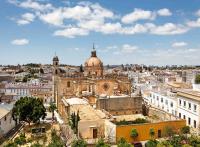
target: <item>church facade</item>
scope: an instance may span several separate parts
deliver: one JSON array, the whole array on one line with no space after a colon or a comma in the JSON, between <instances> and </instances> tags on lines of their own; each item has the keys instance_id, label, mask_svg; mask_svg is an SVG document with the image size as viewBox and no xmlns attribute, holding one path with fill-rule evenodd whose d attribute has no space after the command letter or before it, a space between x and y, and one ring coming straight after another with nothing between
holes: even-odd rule
<instances>
[{"instance_id":1,"label":"church facade","mask_svg":"<svg viewBox=\"0 0 200 147\"><path fill-rule=\"evenodd\" d=\"M103 62L97 57L96 51L93 47L93 49L91 52L91 56L85 61L84 66L84 67L81 66L79 71L75 73L70 74L61 72L60 68L59 67L59 59L56 55L53 59L53 82L54 84L53 89L53 93L55 101L57 105L58 111L61 112L62 110L62 103L63 103L62 99L64 98L66 99L75 97L87 99L89 103L93 106L97 106L97 101L100 97L105 96L119 96L126 95L127 97L131 97L131 82L126 75L120 75L112 73L113 74L105 74L103 66ZM142 104L142 98L138 97L139 100ZM99 109L103 109L103 107L98 107ZM134 108L134 103L132 103L133 105L133 110ZM126 103L125 101L122 103ZM135 111L130 111L133 112Z\"/></svg>"}]
</instances>

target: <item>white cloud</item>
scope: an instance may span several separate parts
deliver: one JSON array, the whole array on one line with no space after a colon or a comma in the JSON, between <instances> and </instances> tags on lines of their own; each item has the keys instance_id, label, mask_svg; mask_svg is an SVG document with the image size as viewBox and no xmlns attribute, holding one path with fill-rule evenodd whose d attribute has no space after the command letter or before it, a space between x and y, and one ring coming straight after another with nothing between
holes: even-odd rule
<instances>
[{"instance_id":1,"label":"white cloud","mask_svg":"<svg viewBox=\"0 0 200 147\"><path fill-rule=\"evenodd\" d=\"M45 14L39 14L39 18L44 22L52 25L58 26L62 26L63 24L63 17L62 10L61 9L57 9L53 11L53 12Z\"/></svg>"},{"instance_id":2,"label":"white cloud","mask_svg":"<svg viewBox=\"0 0 200 147\"><path fill-rule=\"evenodd\" d=\"M30 23L34 21L35 17L36 16L31 13L26 13L22 15L21 18L22 19L17 20L17 24L20 25L25 25Z\"/></svg>"},{"instance_id":3,"label":"white cloud","mask_svg":"<svg viewBox=\"0 0 200 147\"><path fill-rule=\"evenodd\" d=\"M24 38L20 39L16 39L11 42L11 44L16 45L25 45L29 44L29 40Z\"/></svg>"},{"instance_id":4,"label":"white cloud","mask_svg":"<svg viewBox=\"0 0 200 147\"><path fill-rule=\"evenodd\" d=\"M163 16L171 16L172 14L172 13L169 9L165 8L158 10L157 13L158 15Z\"/></svg>"},{"instance_id":5,"label":"white cloud","mask_svg":"<svg viewBox=\"0 0 200 147\"><path fill-rule=\"evenodd\" d=\"M195 21L188 21L187 24L189 27L200 27L200 18L199 18Z\"/></svg>"},{"instance_id":6,"label":"white cloud","mask_svg":"<svg viewBox=\"0 0 200 147\"><path fill-rule=\"evenodd\" d=\"M120 33L122 34L131 35L138 33L144 33L148 31L148 27L144 25L140 24L135 24L134 26L128 27L124 27L122 28Z\"/></svg>"},{"instance_id":7,"label":"white cloud","mask_svg":"<svg viewBox=\"0 0 200 147\"><path fill-rule=\"evenodd\" d=\"M153 20L155 18L155 14L154 12L140 9L134 9L134 10L133 12L126 15L122 17L121 21L126 24L129 24L139 20Z\"/></svg>"},{"instance_id":8,"label":"white cloud","mask_svg":"<svg viewBox=\"0 0 200 147\"><path fill-rule=\"evenodd\" d=\"M173 35L186 33L186 32L190 29L180 24L166 23L166 24L158 26L157 26L153 24L149 24L150 33L152 34L161 35Z\"/></svg>"},{"instance_id":9,"label":"white cloud","mask_svg":"<svg viewBox=\"0 0 200 147\"><path fill-rule=\"evenodd\" d=\"M23 15L17 22L19 25L23 25L28 24L33 21L37 17L43 22L60 28L60 30L55 31L54 34L56 36L62 36L66 37L73 38L77 36L83 36L87 35L91 32L97 32L105 34L113 34L132 35L142 33L148 33L158 35L169 35L182 34L188 31L190 27L185 27L184 25L178 24L168 23L161 25L156 25L152 23L148 23L140 24L139 23L131 24L139 20L151 20L155 19L157 15L163 16L167 16L171 15L171 11L166 8L161 9L157 11L151 11L139 9L134 9L134 11L122 17L120 23L119 20L118 15L115 14L110 10L103 7L98 3L84 2L80 2L73 6L67 6L55 7L48 3L32 0L26 0L22 2L15 0L8 0L16 5L24 8L33 10L35 14L28 13Z\"/></svg>"},{"instance_id":10,"label":"white cloud","mask_svg":"<svg viewBox=\"0 0 200 147\"><path fill-rule=\"evenodd\" d=\"M54 9L53 8L52 4L48 3L49 4L42 4L32 0L26 0L26 1L19 3L18 2L18 6L22 7L23 8L36 10L41 11L46 11Z\"/></svg>"},{"instance_id":11,"label":"white cloud","mask_svg":"<svg viewBox=\"0 0 200 147\"><path fill-rule=\"evenodd\" d=\"M196 13L196 15L200 17L200 8Z\"/></svg>"},{"instance_id":12,"label":"white cloud","mask_svg":"<svg viewBox=\"0 0 200 147\"><path fill-rule=\"evenodd\" d=\"M104 23L106 24L102 25L99 31L105 34L110 34L120 32L121 28L121 24L119 23Z\"/></svg>"},{"instance_id":13,"label":"white cloud","mask_svg":"<svg viewBox=\"0 0 200 147\"><path fill-rule=\"evenodd\" d=\"M172 45L172 47L183 47L189 45L185 42L174 42Z\"/></svg>"},{"instance_id":14,"label":"white cloud","mask_svg":"<svg viewBox=\"0 0 200 147\"><path fill-rule=\"evenodd\" d=\"M131 53L139 49L138 48L137 46L133 46L128 44L124 44L122 47L121 52L124 53Z\"/></svg>"},{"instance_id":15,"label":"white cloud","mask_svg":"<svg viewBox=\"0 0 200 147\"><path fill-rule=\"evenodd\" d=\"M58 30L54 32L54 35L57 36L61 36L69 38L75 38L77 36L85 36L89 34L89 31L81 28L71 27L61 30Z\"/></svg>"}]
</instances>

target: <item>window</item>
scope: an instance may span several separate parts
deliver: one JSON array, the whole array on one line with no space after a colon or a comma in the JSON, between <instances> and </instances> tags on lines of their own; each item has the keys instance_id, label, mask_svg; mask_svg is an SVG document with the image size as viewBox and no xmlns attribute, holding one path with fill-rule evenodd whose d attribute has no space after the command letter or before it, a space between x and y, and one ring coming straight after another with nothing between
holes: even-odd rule
<instances>
[{"instance_id":1,"label":"window","mask_svg":"<svg viewBox=\"0 0 200 147\"><path fill-rule=\"evenodd\" d=\"M196 120L194 120L194 128L196 128Z\"/></svg>"},{"instance_id":2,"label":"window","mask_svg":"<svg viewBox=\"0 0 200 147\"><path fill-rule=\"evenodd\" d=\"M157 101L159 101L159 97L157 95Z\"/></svg>"},{"instance_id":3,"label":"window","mask_svg":"<svg viewBox=\"0 0 200 147\"><path fill-rule=\"evenodd\" d=\"M161 136L161 130L158 130L158 138L162 137Z\"/></svg>"},{"instance_id":4,"label":"window","mask_svg":"<svg viewBox=\"0 0 200 147\"><path fill-rule=\"evenodd\" d=\"M95 127L93 130L93 138L97 138L97 129Z\"/></svg>"},{"instance_id":5,"label":"window","mask_svg":"<svg viewBox=\"0 0 200 147\"><path fill-rule=\"evenodd\" d=\"M161 98L161 102L163 102L163 98Z\"/></svg>"},{"instance_id":6,"label":"window","mask_svg":"<svg viewBox=\"0 0 200 147\"><path fill-rule=\"evenodd\" d=\"M184 107L186 107L186 101L184 101Z\"/></svg>"},{"instance_id":7,"label":"window","mask_svg":"<svg viewBox=\"0 0 200 147\"><path fill-rule=\"evenodd\" d=\"M187 116L183 115L183 119L186 119L186 117Z\"/></svg>"},{"instance_id":8,"label":"window","mask_svg":"<svg viewBox=\"0 0 200 147\"><path fill-rule=\"evenodd\" d=\"M150 94L150 97L152 97L152 94Z\"/></svg>"},{"instance_id":9,"label":"window","mask_svg":"<svg viewBox=\"0 0 200 147\"><path fill-rule=\"evenodd\" d=\"M188 109L191 110L191 103L188 103Z\"/></svg>"},{"instance_id":10,"label":"window","mask_svg":"<svg viewBox=\"0 0 200 147\"><path fill-rule=\"evenodd\" d=\"M194 104L194 112L198 111L197 110L197 105Z\"/></svg>"},{"instance_id":11,"label":"window","mask_svg":"<svg viewBox=\"0 0 200 147\"><path fill-rule=\"evenodd\" d=\"M179 98L179 105L181 105L181 100Z\"/></svg>"},{"instance_id":12,"label":"window","mask_svg":"<svg viewBox=\"0 0 200 147\"><path fill-rule=\"evenodd\" d=\"M181 118L181 113L179 113L179 118Z\"/></svg>"},{"instance_id":13,"label":"window","mask_svg":"<svg viewBox=\"0 0 200 147\"><path fill-rule=\"evenodd\" d=\"M7 119L6 115L4 118L4 121L8 120Z\"/></svg>"},{"instance_id":14,"label":"window","mask_svg":"<svg viewBox=\"0 0 200 147\"><path fill-rule=\"evenodd\" d=\"M188 117L188 122L189 126L191 123L191 119L192 118Z\"/></svg>"},{"instance_id":15,"label":"window","mask_svg":"<svg viewBox=\"0 0 200 147\"><path fill-rule=\"evenodd\" d=\"M67 87L70 87L70 81L67 82Z\"/></svg>"},{"instance_id":16,"label":"window","mask_svg":"<svg viewBox=\"0 0 200 147\"><path fill-rule=\"evenodd\" d=\"M173 102L172 101L170 105L171 105L172 108L173 106Z\"/></svg>"}]
</instances>

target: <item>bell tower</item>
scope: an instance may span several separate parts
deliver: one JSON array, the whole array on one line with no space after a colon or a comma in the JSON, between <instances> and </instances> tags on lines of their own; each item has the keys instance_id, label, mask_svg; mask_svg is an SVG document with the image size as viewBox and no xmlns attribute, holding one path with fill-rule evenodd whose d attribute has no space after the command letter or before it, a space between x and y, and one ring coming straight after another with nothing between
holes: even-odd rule
<instances>
[{"instance_id":1,"label":"bell tower","mask_svg":"<svg viewBox=\"0 0 200 147\"><path fill-rule=\"evenodd\" d=\"M58 75L59 73L59 60L58 56L54 56L53 61L53 73L54 75Z\"/></svg>"},{"instance_id":2,"label":"bell tower","mask_svg":"<svg viewBox=\"0 0 200 147\"><path fill-rule=\"evenodd\" d=\"M58 109L58 82L59 78L58 80L59 76L59 70L60 72L59 67L59 60L58 56L55 55L53 58L53 74L52 78L53 82L53 98L55 103L56 103Z\"/></svg>"}]
</instances>

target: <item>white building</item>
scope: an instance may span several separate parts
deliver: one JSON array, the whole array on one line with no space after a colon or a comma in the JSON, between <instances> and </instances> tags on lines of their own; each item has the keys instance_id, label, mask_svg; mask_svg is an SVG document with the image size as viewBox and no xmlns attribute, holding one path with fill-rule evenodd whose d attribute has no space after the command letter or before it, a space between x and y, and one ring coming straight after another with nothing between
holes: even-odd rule
<instances>
[{"instance_id":1,"label":"white building","mask_svg":"<svg viewBox=\"0 0 200 147\"><path fill-rule=\"evenodd\" d=\"M5 86L5 94L8 95L13 95L18 98L26 96L31 96L31 93L34 92L38 92L36 91L43 92L50 92L52 89L52 85L51 81L50 83L38 83L32 82L34 83L7 83Z\"/></svg>"},{"instance_id":2,"label":"white building","mask_svg":"<svg viewBox=\"0 0 200 147\"><path fill-rule=\"evenodd\" d=\"M146 99L147 103L154 107L164 111L171 114L175 116L177 116L177 99L174 93L167 91L169 92L161 91L151 91L149 96L146 97Z\"/></svg>"},{"instance_id":3,"label":"white building","mask_svg":"<svg viewBox=\"0 0 200 147\"><path fill-rule=\"evenodd\" d=\"M3 134L4 135L9 132L9 131L15 127L15 122L12 117L12 112L13 104L0 104L0 138Z\"/></svg>"},{"instance_id":4,"label":"white building","mask_svg":"<svg viewBox=\"0 0 200 147\"><path fill-rule=\"evenodd\" d=\"M200 128L200 91L195 91L192 89L178 89L176 93L160 91L150 91L150 94L145 96L144 99L147 103L153 107L157 108L173 115L182 119L184 119L186 120L186 124L191 127L195 132L199 132Z\"/></svg>"},{"instance_id":5,"label":"white building","mask_svg":"<svg viewBox=\"0 0 200 147\"><path fill-rule=\"evenodd\" d=\"M186 120L186 124L194 128L194 129L198 129L200 126L200 92L195 91L191 90L181 90L183 91L178 91L177 95L178 97L178 116L181 118Z\"/></svg>"}]
</instances>

